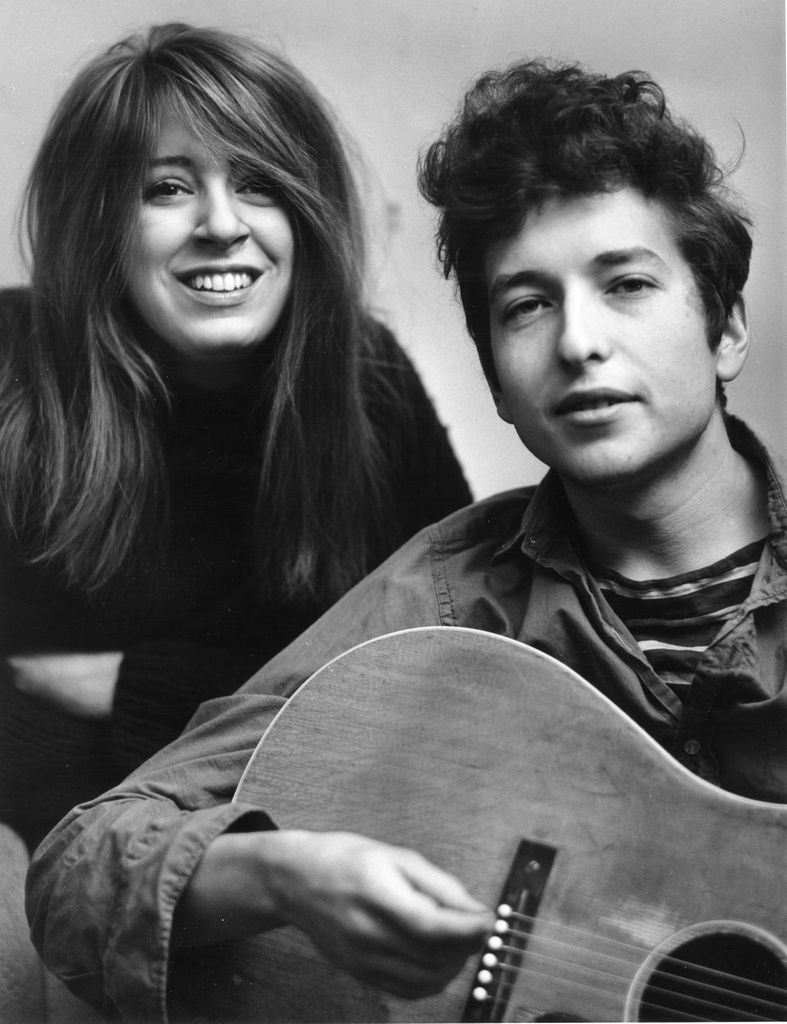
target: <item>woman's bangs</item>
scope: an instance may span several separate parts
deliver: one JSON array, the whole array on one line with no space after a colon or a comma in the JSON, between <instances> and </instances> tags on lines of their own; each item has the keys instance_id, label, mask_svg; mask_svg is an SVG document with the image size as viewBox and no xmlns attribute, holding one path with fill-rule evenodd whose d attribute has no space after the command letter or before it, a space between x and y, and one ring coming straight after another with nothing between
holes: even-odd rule
<instances>
[{"instance_id":1,"label":"woman's bangs","mask_svg":"<svg viewBox=\"0 0 787 1024\"><path fill-rule=\"evenodd\" d=\"M232 73L228 69L190 66L187 74L168 70L157 83L159 118L173 117L194 133L214 159L229 166L239 178L255 182L274 195L303 234L312 239L309 248L320 247L343 233L344 226L338 229L334 222L343 213L324 191L323 168L314 160L314 148L304 136L304 127L293 109L283 109L283 100L261 82Z\"/></svg>"},{"instance_id":2,"label":"woman's bangs","mask_svg":"<svg viewBox=\"0 0 787 1024\"><path fill-rule=\"evenodd\" d=\"M229 165L241 176L255 181L280 195L285 199L293 195L293 186L301 177L296 164L276 144L276 131L258 114L250 114L236 98L226 93L217 95L214 81L212 92L198 92L195 88L174 87L169 83L160 98L160 120L171 117L180 122L197 137L215 161ZM255 102L257 97L249 97L250 102Z\"/></svg>"}]
</instances>

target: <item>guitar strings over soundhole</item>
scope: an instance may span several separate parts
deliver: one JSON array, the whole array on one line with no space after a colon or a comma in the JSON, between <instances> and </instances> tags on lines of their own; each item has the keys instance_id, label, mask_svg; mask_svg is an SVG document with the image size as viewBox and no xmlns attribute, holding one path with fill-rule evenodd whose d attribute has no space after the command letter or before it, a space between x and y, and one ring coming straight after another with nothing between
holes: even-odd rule
<instances>
[{"instance_id":1,"label":"guitar strings over soundhole","mask_svg":"<svg viewBox=\"0 0 787 1024\"><path fill-rule=\"evenodd\" d=\"M696 1020L717 1022L748 1020L787 1021L787 952L770 939L745 926L729 923L724 930L713 930L713 923L707 926L707 932L673 944L654 959L656 964L647 973L635 1019L643 1022Z\"/></svg>"}]
</instances>

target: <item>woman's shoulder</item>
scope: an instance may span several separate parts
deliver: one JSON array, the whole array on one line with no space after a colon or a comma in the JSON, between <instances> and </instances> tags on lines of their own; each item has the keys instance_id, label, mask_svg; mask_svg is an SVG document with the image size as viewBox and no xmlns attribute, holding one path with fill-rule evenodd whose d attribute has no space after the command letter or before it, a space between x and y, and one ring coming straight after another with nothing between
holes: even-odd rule
<instances>
[{"instance_id":1,"label":"woman's shoulder","mask_svg":"<svg viewBox=\"0 0 787 1024\"><path fill-rule=\"evenodd\" d=\"M403 392L420 403L426 397L420 376L412 360L391 329L381 321L369 318L367 329L367 338L365 368L366 381L372 392L384 401L386 397L390 400L400 400Z\"/></svg>"},{"instance_id":2,"label":"woman's shoulder","mask_svg":"<svg viewBox=\"0 0 787 1024\"><path fill-rule=\"evenodd\" d=\"M382 321L371 316L366 319L364 326L366 337L366 351L369 359L374 362L392 361L397 364L408 364L409 360L391 328Z\"/></svg>"},{"instance_id":3,"label":"woman's shoulder","mask_svg":"<svg viewBox=\"0 0 787 1024\"><path fill-rule=\"evenodd\" d=\"M0 309L3 313L8 312L16 312L18 313L29 312L31 305L31 293L29 287L21 286L0 287Z\"/></svg>"},{"instance_id":4,"label":"woman's shoulder","mask_svg":"<svg viewBox=\"0 0 787 1024\"><path fill-rule=\"evenodd\" d=\"M0 288L0 328L4 337L11 331L29 331L31 320L31 298L30 291L27 287L17 286L19 287Z\"/></svg>"}]
</instances>

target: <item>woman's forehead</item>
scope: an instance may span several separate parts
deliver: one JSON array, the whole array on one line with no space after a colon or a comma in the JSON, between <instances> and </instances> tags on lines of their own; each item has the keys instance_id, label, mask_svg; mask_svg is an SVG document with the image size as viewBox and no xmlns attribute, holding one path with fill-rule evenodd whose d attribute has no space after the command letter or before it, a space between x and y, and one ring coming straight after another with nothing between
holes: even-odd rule
<instances>
[{"instance_id":1,"label":"woman's forehead","mask_svg":"<svg viewBox=\"0 0 787 1024\"><path fill-rule=\"evenodd\" d=\"M238 152L236 133L219 134L205 116L198 111L184 111L169 103L162 106L150 145L150 158L153 163L165 162L176 163L197 162L225 166L247 160L247 154ZM257 157L263 155L258 148Z\"/></svg>"}]
</instances>

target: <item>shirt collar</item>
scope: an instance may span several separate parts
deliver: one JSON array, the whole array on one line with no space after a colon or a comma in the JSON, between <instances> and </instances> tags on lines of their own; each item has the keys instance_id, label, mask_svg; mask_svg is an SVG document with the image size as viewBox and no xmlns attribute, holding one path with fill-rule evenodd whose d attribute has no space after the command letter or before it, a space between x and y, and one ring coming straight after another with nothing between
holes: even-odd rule
<instances>
[{"instance_id":1,"label":"shirt collar","mask_svg":"<svg viewBox=\"0 0 787 1024\"><path fill-rule=\"evenodd\" d=\"M515 533L498 547L494 555L495 560L502 558L516 550L520 550L532 558L565 558L576 562L576 549L573 542L576 532L573 516L558 475L554 470L550 470L534 490Z\"/></svg>"},{"instance_id":2,"label":"shirt collar","mask_svg":"<svg viewBox=\"0 0 787 1024\"><path fill-rule=\"evenodd\" d=\"M497 549L494 555L495 562L517 549L533 559L564 562L566 569L576 568L579 559L574 519L558 475L551 469L535 489L516 532ZM767 511L769 523L769 541L777 560L787 569L787 465L743 421L731 415L725 415L725 421L732 446L743 455L762 467L766 475L767 491Z\"/></svg>"},{"instance_id":3,"label":"shirt collar","mask_svg":"<svg viewBox=\"0 0 787 1024\"><path fill-rule=\"evenodd\" d=\"M743 455L762 467L766 476L767 500L767 513L769 525L768 540L776 558L783 567L787 567L787 465L782 457L777 454L742 421L729 414L726 418L728 433L733 447Z\"/></svg>"}]
</instances>

